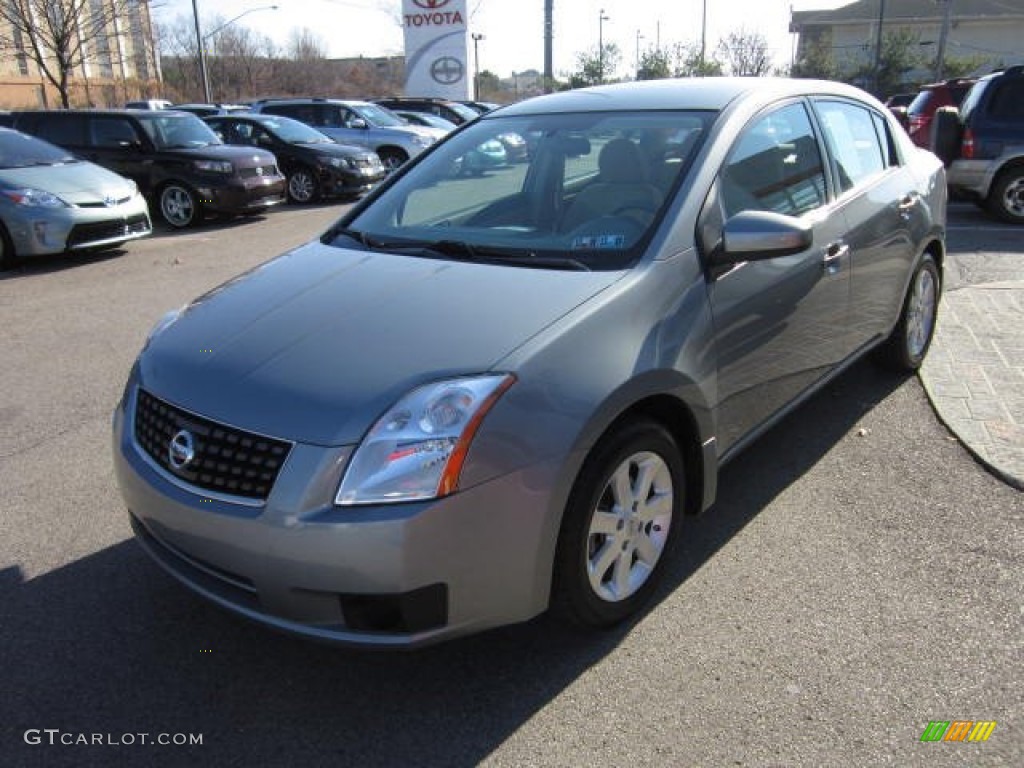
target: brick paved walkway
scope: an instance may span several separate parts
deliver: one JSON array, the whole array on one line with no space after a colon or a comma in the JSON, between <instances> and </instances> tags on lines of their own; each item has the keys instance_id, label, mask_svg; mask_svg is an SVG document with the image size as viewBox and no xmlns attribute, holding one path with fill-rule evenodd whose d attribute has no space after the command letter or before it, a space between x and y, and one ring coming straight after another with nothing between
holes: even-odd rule
<instances>
[{"instance_id":1,"label":"brick paved walkway","mask_svg":"<svg viewBox=\"0 0 1024 768\"><path fill-rule=\"evenodd\" d=\"M968 286L945 293L942 298L935 338L920 373L925 389L940 419L980 461L1011 485L1024 491L1024 280Z\"/></svg>"}]
</instances>

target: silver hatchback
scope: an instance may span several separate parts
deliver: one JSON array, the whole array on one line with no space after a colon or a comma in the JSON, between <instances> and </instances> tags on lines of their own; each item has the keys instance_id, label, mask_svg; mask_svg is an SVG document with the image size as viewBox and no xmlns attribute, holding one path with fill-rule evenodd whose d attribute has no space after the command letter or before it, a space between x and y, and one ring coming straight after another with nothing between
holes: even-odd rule
<instances>
[{"instance_id":1,"label":"silver hatchback","mask_svg":"<svg viewBox=\"0 0 1024 768\"><path fill-rule=\"evenodd\" d=\"M169 314L153 330L131 373L114 422L115 468L138 541L155 561L196 592L257 622L310 637L382 647L414 646L532 617L550 608L575 623L602 627L628 618L648 601L681 535L681 518L713 506L719 468L773 423L869 350L888 365L910 372L922 363L934 328L945 247L945 181L939 160L914 146L882 105L859 90L828 82L713 78L606 86L541 97L483 116L403 167L323 235ZM511 131L531 142L529 160L468 178L451 172L476 146Z\"/></svg>"}]
</instances>

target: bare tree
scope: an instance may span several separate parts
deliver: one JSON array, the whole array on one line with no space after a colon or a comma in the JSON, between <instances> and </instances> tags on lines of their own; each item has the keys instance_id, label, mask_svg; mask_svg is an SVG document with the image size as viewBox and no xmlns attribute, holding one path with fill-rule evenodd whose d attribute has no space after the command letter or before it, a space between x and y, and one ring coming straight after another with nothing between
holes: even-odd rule
<instances>
[{"instance_id":1,"label":"bare tree","mask_svg":"<svg viewBox=\"0 0 1024 768\"><path fill-rule=\"evenodd\" d=\"M0 21L4 29L0 36L0 47L23 50L47 80L57 89L63 107L70 107L70 81L75 70L90 62L110 64L119 49L115 20L128 18L143 0L0 0Z\"/></svg>"},{"instance_id":2,"label":"bare tree","mask_svg":"<svg viewBox=\"0 0 1024 768\"><path fill-rule=\"evenodd\" d=\"M768 75L772 70L772 60L768 50L767 41L763 34L756 32L749 32L742 29L730 33L718 43L718 50L721 58L728 66L730 74L737 76L749 76L758 77Z\"/></svg>"},{"instance_id":3,"label":"bare tree","mask_svg":"<svg viewBox=\"0 0 1024 768\"><path fill-rule=\"evenodd\" d=\"M322 60L327 58L327 46L323 39L310 29L305 27L292 29L286 48L286 57L298 61L305 61Z\"/></svg>"}]
</instances>

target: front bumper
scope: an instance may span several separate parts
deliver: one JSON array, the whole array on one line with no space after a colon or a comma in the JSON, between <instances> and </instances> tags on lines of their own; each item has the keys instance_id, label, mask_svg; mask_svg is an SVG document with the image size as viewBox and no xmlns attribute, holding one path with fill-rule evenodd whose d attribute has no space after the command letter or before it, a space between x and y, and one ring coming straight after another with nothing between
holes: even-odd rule
<instances>
[{"instance_id":1,"label":"front bumper","mask_svg":"<svg viewBox=\"0 0 1024 768\"><path fill-rule=\"evenodd\" d=\"M116 475L140 544L163 567L192 590L239 614L274 629L339 644L375 647L413 647L491 627L530 619L547 608L552 560L558 523L548 490L553 487L556 462L527 468L436 501L350 508L335 508L332 500L351 449L295 444L266 502L242 504L180 484L142 452L133 436L134 393L130 391L114 417L114 460Z\"/></svg>"},{"instance_id":2,"label":"front bumper","mask_svg":"<svg viewBox=\"0 0 1024 768\"><path fill-rule=\"evenodd\" d=\"M387 174L382 165L376 169L367 167L356 170L344 169L333 166L323 166L319 169L320 175L321 192L326 196L357 195L368 191L385 178Z\"/></svg>"},{"instance_id":3,"label":"front bumper","mask_svg":"<svg viewBox=\"0 0 1024 768\"><path fill-rule=\"evenodd\" d=\"M13 242L15 252L21 257L37 256L116 245L149 235L153 230L145 198L140 194L119 205L110 207L72 207L51 209L6 207L4 221Z\"/></svg>"},{"instance_id":4,"label":"front bumper","mask_svg":"<svg viewBox=\"0 0 1024 768\"><path fill-rule=\"evenodd\" d=\"M233 177L225 180L209 179L201 180L196 186L203 208L209 211L232 214L259 211L285 202L286 180L282 175L274 176L258 176L244 179Z\"/></svg>"}]
</instances>

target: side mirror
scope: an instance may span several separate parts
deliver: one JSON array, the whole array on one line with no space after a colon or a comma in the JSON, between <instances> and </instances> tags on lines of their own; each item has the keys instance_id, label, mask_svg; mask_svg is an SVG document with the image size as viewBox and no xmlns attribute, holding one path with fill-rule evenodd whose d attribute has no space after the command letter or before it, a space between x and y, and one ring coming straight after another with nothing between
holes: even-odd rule
<instances>
[{"instance_id":1,"label":"side mirror","mask_svg":"<svg viewBox=\"0 0 1024 768\"><path fill-rule=\"evenodd\" d=\"M712 264L727 264L742 261L764 260L797 253L809 249L813 243L813 227L808 221L768 211L747 210L734 215L726 221L723 227L721 245L711 256Z\"/></svg>"},{"instance_id":2,"label":"side mirror","mask_svg":"<svg viewBox=\"0 0 1024 768\"><path fill-rule=\"evenodd\" d=\"M363 118L353 118L349 121L348 126L349 128L358 129L367 129L368 125Z\"/></svg>"}]
</instances>

